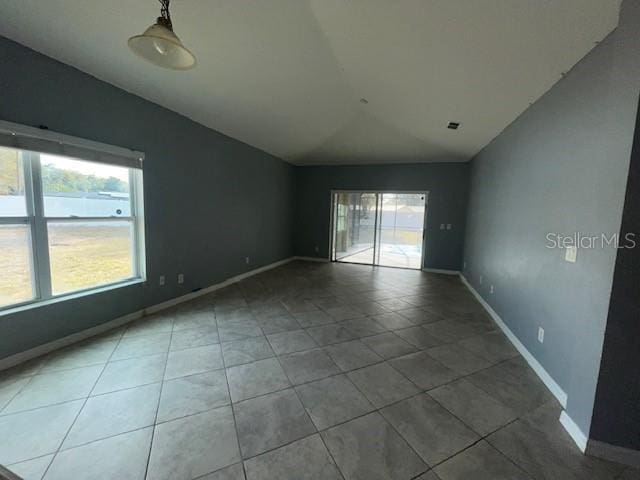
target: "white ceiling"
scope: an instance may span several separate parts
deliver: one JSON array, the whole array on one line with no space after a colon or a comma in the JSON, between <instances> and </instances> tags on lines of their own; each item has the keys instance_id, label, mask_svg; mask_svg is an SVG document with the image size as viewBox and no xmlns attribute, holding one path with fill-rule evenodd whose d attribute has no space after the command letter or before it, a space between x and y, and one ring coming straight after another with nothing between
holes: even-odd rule
<instances>
[{"instance_id":1,"label":"white ceiling","mask_svg":"<svg viewBox=\"0 0 640 480\"><path fill-rule=\"evenodd\" d=\"M142 32L159 14L159 3L153 0L0 0L0 34L177 112L207 126L297 164L422 162L437 161L466 161L486 145L616 26L621 0L173 0L172 15L176 32L199 59L196 69L186 72L166 71L140 61L126 48L127 37ZM458 131L445 129L449 120L463 123Z\"/></svg>"}]
</instances>

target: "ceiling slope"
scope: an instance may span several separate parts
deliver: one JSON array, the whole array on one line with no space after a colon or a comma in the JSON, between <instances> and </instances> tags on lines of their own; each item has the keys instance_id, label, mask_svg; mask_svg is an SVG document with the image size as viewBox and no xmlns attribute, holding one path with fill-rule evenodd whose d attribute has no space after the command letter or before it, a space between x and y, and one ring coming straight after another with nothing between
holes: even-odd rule
<instances>
[{"instance_id":1,"label":"ceiling slope","mask_svg":"<svg viewBox=\"0 0 640 480\"><path fill-rule=\"evenodd\" d=\"M140 61L126 47L127 38L144 30L157 16L159 9L156 0L0 0L0 34L242 141L296 164L339 164L452 161L467 161L548 89L617 25L620 0L173 0L172 13L176 32L198 58L198 68L187 72L166 71ZM463 123L456 132L445 128L449 120Z\"/></svg>"}]
</instances>

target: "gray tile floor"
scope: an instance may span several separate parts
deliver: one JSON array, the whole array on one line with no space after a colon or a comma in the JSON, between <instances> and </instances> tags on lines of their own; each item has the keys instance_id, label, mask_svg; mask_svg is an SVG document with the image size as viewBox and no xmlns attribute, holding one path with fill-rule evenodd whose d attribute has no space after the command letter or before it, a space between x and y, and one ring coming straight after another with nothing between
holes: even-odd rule
<instances>
[{"instance_id":1,"label":"gray tile floor","mask_svg":"<svg viewBox=\"0 0 640 480\"><path fill-rule=\"evenodd\" d=\"M638 472L581 455L558 422L560 407L457 278L414 271L351 265L295 262L262 274L209 295L0 374L0 462L26 479L138 479L205 480L344 479L498 480L505 479L638 479Z\"/></svg>"}]
</instances>

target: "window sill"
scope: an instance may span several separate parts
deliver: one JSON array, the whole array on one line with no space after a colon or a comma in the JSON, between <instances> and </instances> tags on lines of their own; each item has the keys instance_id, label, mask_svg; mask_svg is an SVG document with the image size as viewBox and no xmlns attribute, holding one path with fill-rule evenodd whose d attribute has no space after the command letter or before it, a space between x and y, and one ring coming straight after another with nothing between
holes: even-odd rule
<instances>
[{"instance_id":1,"label":"window sill","mask_svg":"<svg viewBox=\"0 0 640 480\"><path fill-rule=\"evenodd\" d=\"M23 303L13 307L9 306L4 310L0 310L0 317L22 312L47 306L93 295L139 284L144 284L147 280L140 278L135 278L121 282L81 291L65 294L44 300L33 300L27 303Z\"/></svg>"}]
</instances>

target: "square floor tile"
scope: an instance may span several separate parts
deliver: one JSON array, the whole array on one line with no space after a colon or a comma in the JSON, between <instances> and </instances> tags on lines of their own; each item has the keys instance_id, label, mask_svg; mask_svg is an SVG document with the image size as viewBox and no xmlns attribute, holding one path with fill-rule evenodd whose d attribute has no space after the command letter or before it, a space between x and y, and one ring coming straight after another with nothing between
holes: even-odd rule
<instances>
[{"instance_id":1,"label":"square floor tile","mask_svg":"<svg viewBox=\"0 0 640 480\"><path fill-rule=\"evenodd\" d=\"M87 397L104 367L100 365L35 375L8 404L1 413L5 414L35 408Z\"/></svg>"},{"instance_id":2,"label":"square floor tile","mask_svg":"<svg viewBox=\"0 0 640 480\"><path fill-rule=\"evenodd\" d=\"M226 342L245 339L251 337L262 336L263 334L258 322L254 319L249 320L238 320L223 322L218 321L218 331L220 342Z\"/></svg>"},{"instance_id":3,"label":"square floor tile","mask_svg":"<svg viewBox=\"0 0 640 480\"><path fill-rule=\"evenodd\" d=\"M436 467L435 471L442 480L466 480L471 478L479 480L529 480L532 478L492 447L486 441L481 441L450 459Z\"/></svg>"},{"instance_id":4,"label":"square floor tile","mask_svg":"<svg viewBox=\"0 0 640 480\"><path fill-rule=\"evenodd\" d=\"M113 479L134 480L144 480L145 472L153 429L149 427L144 429L93 442L79 447L63 451L57 454L45 476L46 480L83 480L109 480Z\"/></svg>"},{"instance_id":5,"label":"square floor tile","mask_svg":"<svg viewBox=\"0 0 640 480\"><path fill-rule=\"evenodd\" d=\"M274 353L269 343L265 337L261 336L222 344L222 350L226 368L227 367L254 362L255 361L273 357Z\"/></svg>"},{"instance_id":6,"label":"square floor tile","mask_svg":"<svg viewBox=\"0 0 640 480\"><path fill-rule=\"evenodd\" d=\"M518 356L518 352L504 335L500 332L495 331L465 339L459 342L461 346L482 358L492 363L497 363L504 360Z\"/></svg>"},{"instance_id":7,"label":"square floor tile","mask_svg":"<svg viewBox=\"0 0 640 480\"><path fill-rule=\"evenodd\" d=\"M307 412L318 430L322 430L337 424L365 414L375 409L370 403L358 390L345 375L341 375L328 378L296 387L299 396Z\"/></svg>"},{"instance_id":8,"label":"square floor tile","mask_svg":"<svg viewBox=\"0 0 640 480\"><path fill-rule=\"evenodd\" d=\"M164 382L158 412L157 422L162 422L201 412L229 404L230 400L225 372L221 370L212 371L178 378Z\"/></svg>"},{"instance_id":9,"label":"square floor tile","mask_svg":"<svg viewBox=\"0 0 640 480\"><path fill-rule=\"evenodd\" d=\"M468 351L456 344L448 344L428 349L427 353L447 367L461 375L467 375L491 366L489 362Z\"/></svg>"},{"instance_id":10,"label":"square floor tile","mask_svg":"<svg viewBox=\"0 0 640 480\"><path fill-rule=\"evenodd\" d=\"M307 333L312 336L318 345L322 346L332 344L343 342L356 338L356 336L346 327L340 324L330 324L328 325L314 327L307 329Z\"/></svg>"},{"instance_id":11,"label":"square floor tile","mask_svg":"<svg viewBox=\"0 0 640 480\"><path fill-rule=\"evenodd\" d=\"M357 310L350 306L343 305L326 309L326 313L330 316L336 321L341 322L341 321L364 317L364 313Z\"/></svg>"},{"instance_id":12,"label":"square floor tile","mask_svg":"<svg viewBox=\"0 0 640 480\"><path fill-rule=\"evenodd\" d=\"M219 343L219 339L216 326L214 325L205 327L174 331L171 338L170 350L177 350L215 344Z\"/></svg>"},{"instance_id":13,"label":"square floor tile","mask_svg":"<svg viewBox=\"0 0 640 480\"><path fill-rule=\"evenodd\" d=\"M219 470L213 473L198 478L197 480L245 480L244 468L242 463L237 463L239 464L232 465Z\"/></svg>"},{"instance_id":14,"label":"square floor tile","mask_svg":"<svg viewBox=\"0 0 640 480\"><path fill-rule=\"evenodd\" d=\"M0 412L25 385L31 381L31 377L26 377L8 376L4 378L0 377Z\"/></svg>"},{"instance_id":15,"label":"square floor tile","mask_svg":"<svg viewBox=\"0 0 640 480\"><path fill-rule=\"evenodd\" d=\"M624 467L618 464L608 462L584 455L571 439L558 420L561 410L555 399L546 403L524 417L510 424L487 437L489 443L535 478L549 479L596 480L609 480L622 473Z\"/></svg>"},{"instance_id":16,"label":"square floor tile","mask_svg":"<svg viewBox=\"0 0 640 480\"><path fill-rule=\"evenodd\" d=\"M421 325L438 321L440 321L443 319L441 316L432 314L418 307L412 307L407 309L397 310L396 312L412 321L416 325Z\"/></svg>"},{"instance_id":17,"label":"square floor tile","mask_svg":"<svg viewBox=\"0 0 640 480\"><path fill-rule=\"evenodd\" d=\"M379 355L386 359L393 358L415 352L417 351L417 349L393 333L389 332L384 334L363 338L362 341Z\"/></svg>"},{"instance_id":18,"label":"square floor tile","mask_svg":"<svg viewBox=\"0 0 640 480\"><path fill-rule=\"evenodd\" d=\"M418 352L393 359L389 361L392 366L419 387L424 390L428 390L452 381L459 377L460 375L444 366L425 352Z\"/></svg>"},{"instance_id":19,"label":"square floor tile","mask_svg":"<svg viewBox=\"0 0 640 480\"><path fill-rule=\"evenodd\" d=\"M294 316L300 325L305 328L328 324L333 323L334 319L327 314L322 311L318 310L317 311L313 311L298 313L294 313Z\"/></svg>"},{"instance_id":20,"label":"square floor tile","mask_svg":"<svg viewBox=\"0 0 640 480\"><path fill-rule=\"evenodd\" d=\"M347 328L358 338L367 337L387 332L387 329L372 319L370 318L357 318L339 323L343 326Z\"/></svg>"},{"instance_id":21,"label":"square floor tile","mask_svg":"<svg viewBox=\"0 0 640 480\"><path fill-rule=\"evenodd\" d=\"M270 318L287 317L289 314L287 310L281 303L276 301L277 302L272 302L256 304L252 305L250 309L253 314L259 321Z\"/></svg>"},{"instance_id":22,"label":"square floor tile","mask_svg":"<svg viewBox=\"0 0 640 480\"><path fill-rule=\"evenodd\" d=\"M166 362L166 355L162 354L112 362L108 363L91 394L95 395L152 383L161 382Z\"/></svg>"},{"instance_id":23,"label":"square floor tile","mask_svg":"<svg viewBox=\"0 0 640 480\"><path fill-rule=\"evenodd\" d=\"M332 428L321 433L322 437L346 480L384 480L388 479L401 480L407 480L412 479L428 468L411 448L379 414L375 412Z\"/></svg>"},{"instance_id":24,"label":"square floor tile","mask_svg":"<svg viewBox=\"0 0 640 480\"><path fill-rule=\"evenodd\" d=\"M397 403L380 411L383 415L401 434L428 465L434 466L476 442L480 437L427 395L423 394Z\"/></svg>"},{"instance_id":25,"label":"square floor tile","mask_svg":"<svg viewBox=\"0 0 640 480\"><path fill-rule=\"evenodd\" d=\"M390 298L392 299L380 300L376 302L390 310L395 311L406 309L412 307L412 305L400 299L394 298Z\"/></svg>"},{"instance_id":26,"label":"square floor tile","mask_svg":"<svg viewBox=\"0 0 640 480\"><path fill-rule=\"evenodd\" d=\"M47 356L45 364L40 371L40 373L103 364L108 361L118 342L116 341L90 340L57 351Z\"/></svg>"},{"instance_id":27,"label":"square floor tile","mask_svg":"<svg viewBox=\"0 0 640 480\"><path fill-rule=\"evenodd\" d=\"M553 398L550 393L539 378L526 364L524 360L514 359L499 364L471 375L467 379L476 386L480 388L516 412L519 416L531 411Z\"/></svg>"},{"instance_id":28,"label":"square floor tile","mask_svg":"<svg viewBox=\"0 0 640 480\"><path fill-rule=\"evenodd\" d=\"M239 440L243 458L248 458L307 436L316 431L306 412L293 389L289 389L245 401L234 405Z\"/></svg>"},{"instance_id":29,"label":"square floor tile","mask_svg":"<svg viewBox=\"0 0 640 480\"><path fill-rule=\"evenodd\" d=\"M281 355L316 348L317 346L316 342L303 330L298 330L296 331L292 331L269 335L267 337L273 349L277 355Z\"/></svg>"},{"instance_id":30,"label":"square floor tile","mask_svg":"<svg viewBox=\"0 0 640 480\"><path fill-rule=\"evenodd\" d=\"M430 391L429 393L435 400L481 435L485 436L517 418L516 413L485 392L466 380L462 379Z\"/></svg>"},{"instance_id":31,"label":"square floor tile","mask_svg":"<svg viewBox=\"0 0 640 480\"><path fill-rule=\"evenodd\" d=\"M290 381L295 385L323 378L341 372L328 355L321 349L315 349L291 354L280 358L280 361Z\"/></svg>"},{"instance_id":32,"label":"square floor tile","mask_svg":"<svg viewBox=\"0 0 640 480\"><path fill-rule=\"evenodd\" d=\"M364 314L369 316L372 315L376 315L390 312L390 310L383 306L375 302L359 302L350 304L351 308Z\"/></svg>"},{"instance_id":33,"label":"square floor tile","mask_svg":"<svg viewBox=\"0 0 640 480\"><path fill-rule=\"evenodd\" d=\"M455 342L484 332L480 331L471 324L449 320L441 321L423 325L423 328L431 335L447 343Z\"/></svg>"},{"instance_id":34,"label":"square floor tile","mask_svg":"<svg viewBox=\"0 0 640 480\"><path fill-rule=\"evenodd\" d=\"M367 398L371 402L378 408L382 407L419 393L418 388L403 376L386 363L381 363L350 372L347 374L349 378Z\"/></svg>"},{"instance_id":35,"label":"square floor tile","mask_svg":"<svg viewBox=\"0 0 640 480\"><path fill-rule=\"evenodd\" d=\"M394 333L408 343L419 349L425 349L437 346L443 344L440 340L428 334L422 327L417 326L404 329L395 330Z\"/></svg>"},{"instance_id":36,"label":"square floor tile","mask_svg":"<svg viewBox=\"0 0 640 480\"><path fill-rule=\"evenodd\" d=\"M208 329L216 326L215 316L212 308L208 307L204 308L181 309L176 311L173 329L174 333L179 331L191 329Z\"/></svg>"},{"instance_id":37,"label":"square floor tile","mask_svg":"<svg viewBox=\"0 0 640 480\"><path fill-rule=\"evenodd\" d=\"M407 318L396 313L387 313L380 315L376 315L372 317L376 322L383 326L388 330L394 330L398 329L407 328L414 326L413 322Z\"/></svg>"},{"instance_id":38,"label":"square floor tile","mask_svg":"<svg viewBox=\"0 0 640 480\"><path fill-rule=\"evenodd\" d=\"M245 461L245 466L247 473L247 480L342 480L342 477L322 441L320 436L316 434L270 452L266 453Z\"/></svg>"},{"instance_id":39,"label":"square floor tile","mask_svg":"<svg viewBox=\"0 0 640 480\"><path fill-rule=\"evenodd\" d=\"M165 374L165 379L167 380L180 377L217 369L223 368L223 364L220 344L211 345L169 352Z\"/></svg>"},{"instance_id":40,"label":"square floor tile","mask_svg":"<svg viewBox=\"0 0 640 480\"><path fill-rule=\"evenodd\" d=\"M112 361L154 354L164 353L168 351L171 337L171 332L143 335L123 338L120 342L111 356Z\"/></svg>"},{"instance_id":41,"label":"square floor tile","mask_svg":"<svg viewBox=\"0 0 640 480\"><path fill-rule=\"evenodd\" d=\"M259 319L258 321L265 335L273 334L301 329L300 325L294 317L287 314L286 316L271 317L264 319Z\"/></svg>"},{"instance_id":42,"label":"square floor tile","mask_svg":"<svg viewBox=\"0 0 640 480\"><path fill-rule=\"evenodd\" d=\"M233 367L227 369L227 374L232 402L236 402L282 389L287 388L290 384L286 375L277 359L273 358Z\"/></svg>"},{"instance_id":43,"label":"square floor tile","mask_svg":"<svg viewBox=\"0 0 640 480\"><path fill-rule=\"evenodd\" d=\"M192 479L215 471L232 464L237 463L240 459L238 444L231 407L226 406L202 413L178 419L157 425L154 433L153 444L149 461L147 480L163 480Z\"/></svg>"},{"instance_id":44,"label":"square floor tile","mask_svg":"<svg viewBox=\"0 0 640 480\"><path fill-rule=\"evenodd\" d=\"M53 459L54 454L51 454L7 466L10 471L25 480L41 480Z\"/></svg>"},{"instance_id":45,"label":"square floor tile","mask_svg":"<svg viewBox=\"0 0 640 480\"><path fill-rule=\"evenodd\" d=\"M96 440L112 436L129 431L137 430L154 424L160 393L160 384L158 383L92 397L86 402L63 444L62 448L66 449Z\"/></svg>"},{"instance_id":46,"label":"square floor tile","mask_svg":"<svg viewBox=\"0 0 640 480\"><path fill-rule=\"evenodd\" d=\"M71 426L85 400L78 400L53 406L8 415L0 416L0 431L5 440L0 443L0 464L5 465L19 462L55 452L59 447L64 437Z\"/></svg>"},{"instance_id":47,"label":"square floor tile","mask_svg":"<svg viewBox=\"0 0 640 480\"><path fill-rule=\"evenodd\" d=\"M356 340L354 341L346 342L325 347L325 350L342 371L349 371L380 362L384 359L360 341Z\"/></svg>"}]
</instances>

